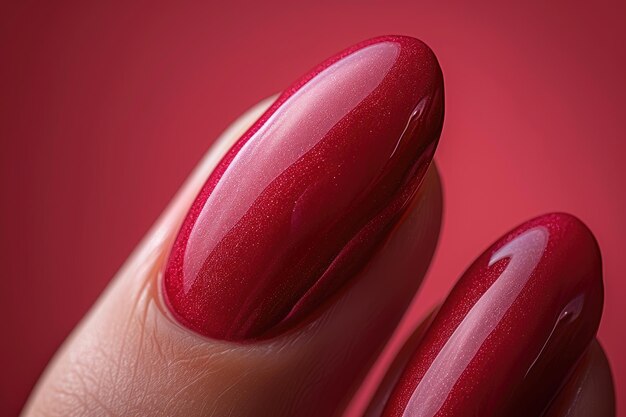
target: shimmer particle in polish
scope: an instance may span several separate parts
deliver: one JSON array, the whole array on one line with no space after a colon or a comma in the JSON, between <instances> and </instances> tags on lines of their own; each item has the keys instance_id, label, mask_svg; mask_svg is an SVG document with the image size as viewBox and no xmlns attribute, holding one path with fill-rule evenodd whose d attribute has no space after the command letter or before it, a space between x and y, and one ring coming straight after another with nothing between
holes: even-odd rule
<instances>
[{"instance_id":1,"label":"shimmer particle in polish","mask_svg":"<svg viewBox=\"0 0 626 417\"><path fill-rule=\"evenodd\" d=\"M539 217L523 224L503 237L479 257L462 276L442 306L397 383L386 405L383 416L442 417L484 416L493 417L539 416L546 408L594 337L601 317L603 298L601 257L596 241L587 227L573 216L557 213Z\"/></svg>"},{"instance_id":2,"label":"shimmer particle in polish","mask_svg":"<svg viewBox=\"0 0 626 417\"><path fill-rule=\"evenodd\" d=\"M398 220L420 184L433 155L443 123L443 79L436 58L427 46L414 38L389 36L363 42L324 62L285 91L270 108L239 140L214 170L193 204L177 237L164 273L164 292L167 305L181 324L208 337L231 340L241 340L262 337L271 330L284 329L304 318L334 293L364 265Z\"/></svg>"}]
</instances>

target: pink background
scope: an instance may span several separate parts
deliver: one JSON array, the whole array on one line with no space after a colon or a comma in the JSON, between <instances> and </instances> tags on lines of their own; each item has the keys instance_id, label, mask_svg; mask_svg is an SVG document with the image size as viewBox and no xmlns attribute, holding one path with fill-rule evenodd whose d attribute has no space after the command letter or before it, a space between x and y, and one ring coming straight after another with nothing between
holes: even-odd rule
<instances>
[{"instance_id":1,"label":"pink background","mask_svg":"<svg viewBox=\"0 0 626 417\"><path fill-rule=\"evenodd\" d=\"M16 413L51 355L108 282L219 132L252 104L288 85L293 79L327 56L363 38L389 33L415 35L430 44L443 66L447 91L447 116L437 160L442 173L446 199L444 227L438 253L411 320L445 294L459 274L488 243L522 220L550 210L568 211L582 218L596 234L604 254L606 301L599 337L608 352L617 384L619 406L626 407L626 280L626 258L623 247L626 224L624 113L626 106L626 12L624 3L520 2L508 7L496 2L410 2L401 3L315 2L305 6L286 1L272 5L210 4L178 6L100 2L22 2L0 5L0 159L1 203L0 356L0 406L9 415Z\"/></svg>"}]
</instances>

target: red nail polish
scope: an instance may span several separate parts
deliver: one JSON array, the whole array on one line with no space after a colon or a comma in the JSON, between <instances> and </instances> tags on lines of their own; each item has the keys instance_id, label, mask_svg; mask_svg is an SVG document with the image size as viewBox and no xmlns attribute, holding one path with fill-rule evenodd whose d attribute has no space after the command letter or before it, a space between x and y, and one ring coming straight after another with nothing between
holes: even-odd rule
<instances>
[{"instance_id":1,"label":"red nail polish","mask_svg":"<svg viewBox=\"0 0 626 417\"><path fill-rule=\"evenodd\" d=\"M594 337L600 320L603 300L601 260L599 249L593 236L586 226L577 219L567 214L548 214L525 223L503 237L478 258L460 279L446 300L396 385L385 407L384 416L442 417L477 416L540 416Z\"/></svg>"},{"instance_id":2,"label":"red nail polish","mask_svg":"<svg viewBox=\"0 0 626 417\"><path fill-rule=\"evenodd\" d=\"M184 325L208 337L230 340L259 338L294 324L322 303L362 267L399 218L419 185L432 157L443 123L443 84L441 71L431 49L414 38L389 36L370 40L355 46L326 61L288 89L233 147L210 176L191 208L176 239L164 273L164 298L176 318Z\"/></svg>"}]
</instances>

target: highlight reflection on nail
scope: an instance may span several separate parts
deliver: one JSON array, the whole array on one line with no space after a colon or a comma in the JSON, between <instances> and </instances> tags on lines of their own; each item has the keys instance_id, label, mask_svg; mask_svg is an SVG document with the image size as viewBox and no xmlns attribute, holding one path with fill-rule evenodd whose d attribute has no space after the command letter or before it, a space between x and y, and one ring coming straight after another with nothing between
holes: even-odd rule
<instances>
[{"instance_id":1,"label":"highlight reflection on nail","mask_svg":"<svg viewBox=\"0 0 626 417\"><path fill-rule=\"evenodd\" d=\"M412 394L404 414L417 417L434 415L441 407L462 373L467 367L487 338L494 330L519 294L540 260L547 242L547 230L541 226L527 231L502 247L492 255L488 264L489 268L496 262L509 257L510 261L500 276L474 305L447 341Z\"/></svg>"},{"instance_id":2,"label":"highlight reflection on nail","mask_svg":"<svg viewBox=\"0 0 626 417\"><path fill-rule=\"evenodd\" d=\"M580 221L566 214L551 214L529 221L508 234L486 251L468 270L459 281L445 302L397 384L386 406L384 415L421 417L442 416L508 416L537 415L543 411L595 334L601 314L602 302L601 261L597 245L591 233Z\"/></svg>"}]
</instances>

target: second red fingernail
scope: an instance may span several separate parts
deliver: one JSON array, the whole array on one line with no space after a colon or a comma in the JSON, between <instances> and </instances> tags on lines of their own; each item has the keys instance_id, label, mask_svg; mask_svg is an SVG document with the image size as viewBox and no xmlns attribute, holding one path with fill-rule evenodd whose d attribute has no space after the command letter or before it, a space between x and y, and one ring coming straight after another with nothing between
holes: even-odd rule
<instances>
[{"instance_id":1,"label":"second red fingernail","mask_svg":"<svg viewBox=\"0 0 626 417\"><path fill-rule=\"evenodd\" d=\"M603 298L601 257L596 241L587 227L574 217L564 214L550 214L529 221L506 235L480 256L460 279L442 306L396 385L384 411L383 416L442 417L478 416L491 417L540 416L546 408L595 335L601 317Z\"/></svg>"}]
</instances>

